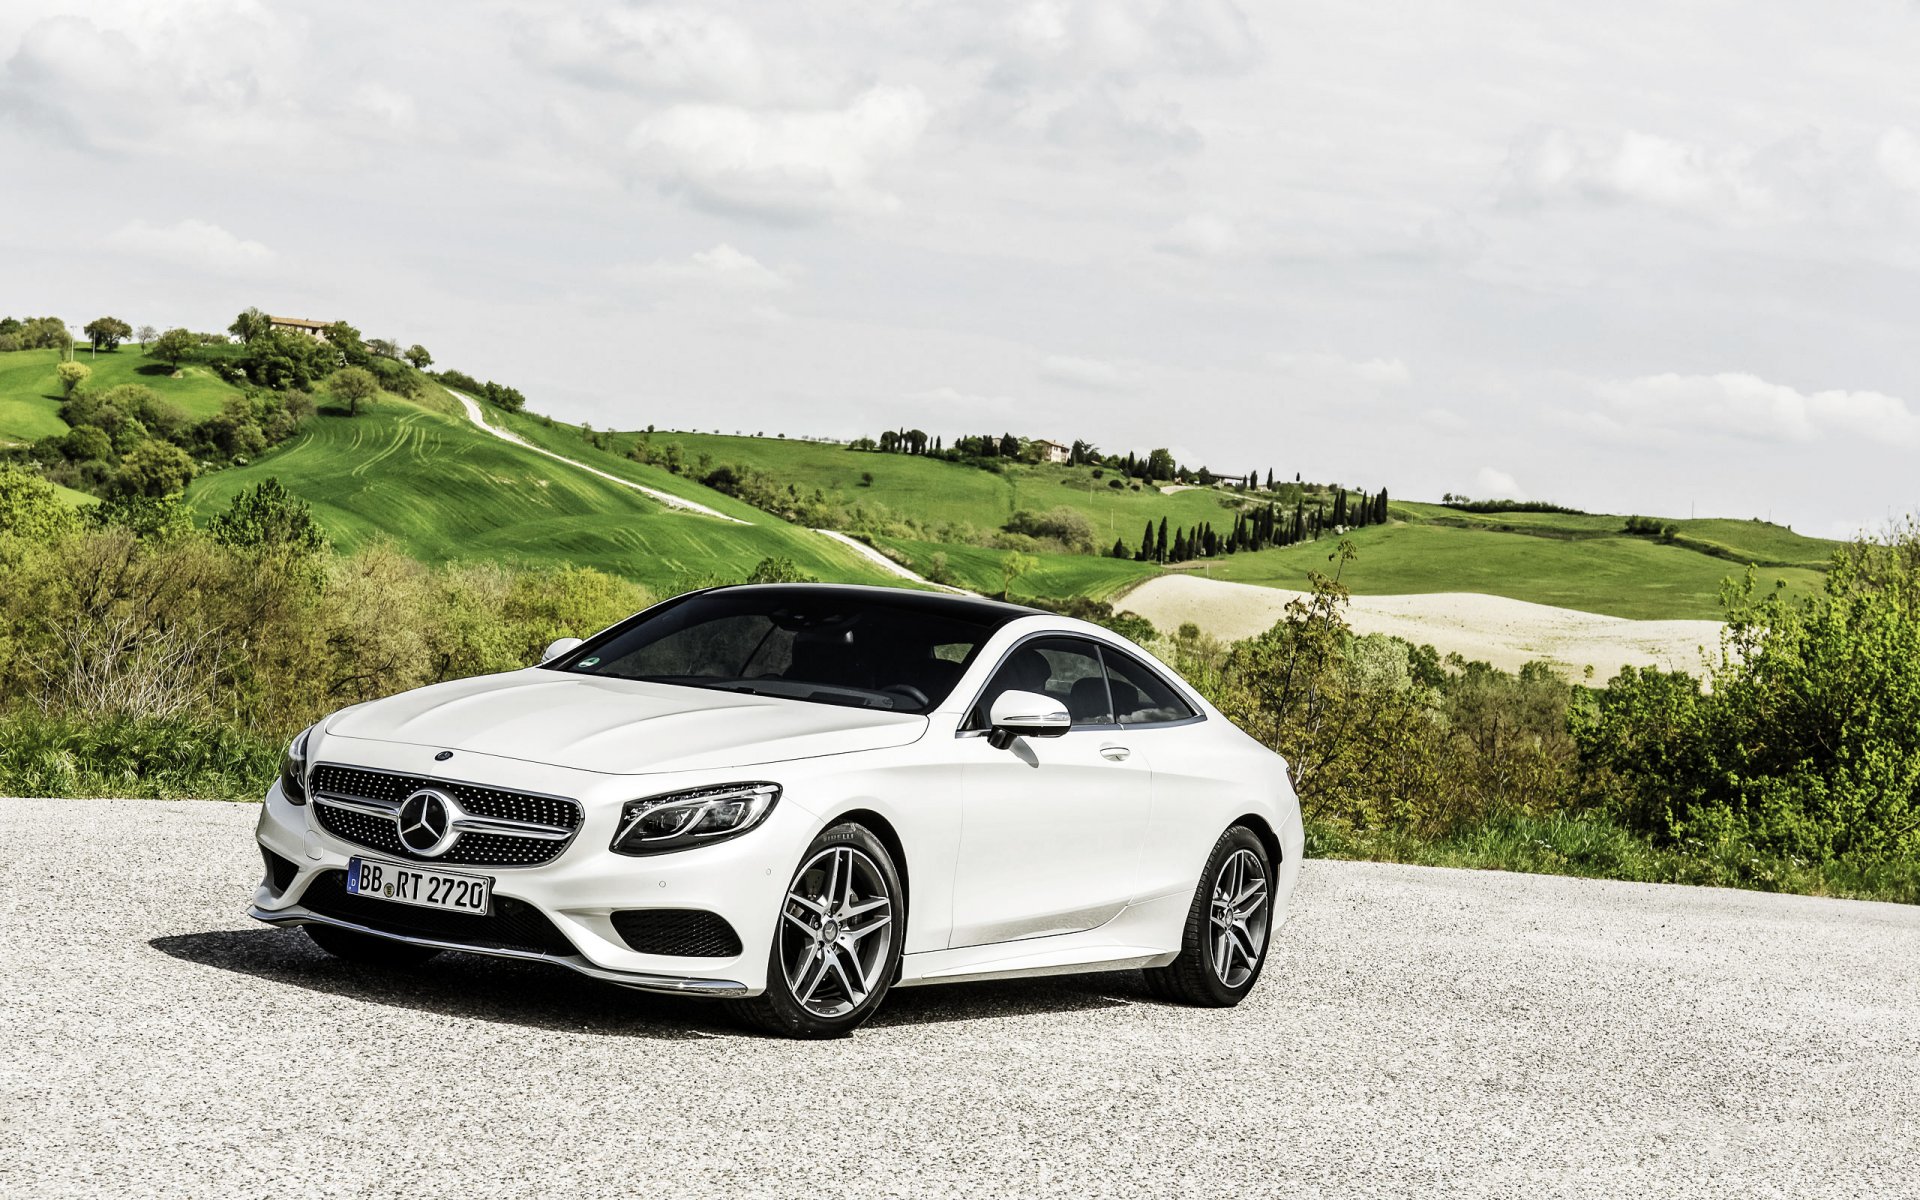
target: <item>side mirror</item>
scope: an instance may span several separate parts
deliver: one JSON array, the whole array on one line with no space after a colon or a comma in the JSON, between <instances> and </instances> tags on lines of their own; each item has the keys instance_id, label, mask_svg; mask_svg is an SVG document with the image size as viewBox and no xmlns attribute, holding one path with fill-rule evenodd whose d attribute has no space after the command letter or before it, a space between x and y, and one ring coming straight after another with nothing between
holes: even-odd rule
<instances>
[{"instance_id":1,"label":"side mirror","mask_svg":"<svg viewBox=\"0 0 1920 1200\"><path fill-rule=\"evenodd\" d=\"M572 651L583 643L583 639L572 637L562 637L550 643L540 659L541 663L549 662Z\"/></svg>"},{"instance_id":2,"label":"side mirror","mask_svg":"<svg viewBox=\"0 0 1920 1200\"><path fill-rule=\"evenodd\" d=\"M1042 694L1022 691L1007 691L993 701L989 713L990 734L989 741L996 749L1007 749L1017 737L1056 737L1066 734L1071 726L1071 716L1058 700Z\"/></svg>"}]
</instances>

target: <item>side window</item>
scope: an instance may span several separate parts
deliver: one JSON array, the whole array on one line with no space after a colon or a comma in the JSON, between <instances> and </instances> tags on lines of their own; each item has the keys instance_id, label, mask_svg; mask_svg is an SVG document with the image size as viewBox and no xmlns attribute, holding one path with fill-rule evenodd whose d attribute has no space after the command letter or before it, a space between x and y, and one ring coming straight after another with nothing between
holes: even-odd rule
<instances>
[{"instance_id":1,"label":"side window","mask_svg":"<svg viewBox=\"0 0 1920 1200\"><path fill-rule=\"evenodd\" d=\"M1103 651L1118 723L1122 725L1157 723L1185 720L1197 715L1192 707L1173 690L1157 673L1131 657L1108 648Z\"/></svg>"},{"instance_id":2,"label":"side window","mask_svg":"<svg viewBox=\"0 0 1920 1200\"><path fill-rule=\"evenodd\" d=\"M1112 724L1111 703L1098 649L1091 643L1078 638L1050 637L1035 639L1021 645L1000 665L968 720L968 728L985 730L993 702L1006 691L1026 691L1054 697L1071 713L1075 725Z\"/></svg>"}]
</instances>

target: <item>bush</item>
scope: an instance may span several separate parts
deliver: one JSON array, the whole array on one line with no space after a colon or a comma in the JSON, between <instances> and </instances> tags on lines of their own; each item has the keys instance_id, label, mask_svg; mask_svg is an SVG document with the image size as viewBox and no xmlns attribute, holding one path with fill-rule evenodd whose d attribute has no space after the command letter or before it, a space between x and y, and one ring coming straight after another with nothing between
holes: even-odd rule
<instances>
[{"instance_id":1,"label":"bush","mask_svg":"<svg viewBox=\"0 0 1920 1200\"><path fill-rule=\"evenodd\" d=\"M1778 592L1757 594L1751 579L1730 597L1725 659L1708 692L1686 674L1624 670L1574 723L1582 757L1596 786L1640 829L1668 843L1733 844L1820 863L1871 863L1920 856L1920 528L1910 525L1885 542L1858 541L1836 555L1820 594L1793 602Z\"/></svg>"}]
</instances>

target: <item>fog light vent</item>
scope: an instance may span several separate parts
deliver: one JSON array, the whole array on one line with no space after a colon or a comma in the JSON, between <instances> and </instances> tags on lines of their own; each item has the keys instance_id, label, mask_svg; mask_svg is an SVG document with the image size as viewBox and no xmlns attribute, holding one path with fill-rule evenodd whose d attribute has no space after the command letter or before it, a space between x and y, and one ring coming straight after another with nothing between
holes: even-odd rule
<instances>
[{"instance_id":1,"label":"fog light vent","mask_svg":"<svg viewBox=\"0 0 1920 1200\"><path fill-rule=\"evenodd\" d=\"M700 910L657 909L619 911L612 914L611 922L624 941L636 952L668 956L710 958L732 957L742 952L742 945L738 935L728 922L717 914Z\"/></svg>"}]
</instances>

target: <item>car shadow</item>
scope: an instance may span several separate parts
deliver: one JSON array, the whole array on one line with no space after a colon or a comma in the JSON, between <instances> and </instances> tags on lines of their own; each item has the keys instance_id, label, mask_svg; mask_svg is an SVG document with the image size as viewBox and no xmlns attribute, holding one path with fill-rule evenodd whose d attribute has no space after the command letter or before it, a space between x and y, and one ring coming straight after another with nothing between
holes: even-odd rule
<instances>
[{"instance_id":1,"label":"car shadow","mask_svg":"<svg viewBox=\"0 0 1920 1200\"><path fill-rule=\"evenodd\" d=\"M719 1006L709 1001L640 992L581 976L560 966L462 953L444 953L416 969L384 968L345 962L324 952L296 928L265 927L172 935L150 939L149 946L175 959L360 1002L473 1020L601 1036L688 1040L755 1035L732 1023ZM1150 1000L1138 971L903 988L892 992L866 1028L871 1033L897 1027L1121 1008Z\"/></svg>"}]
</instances>

